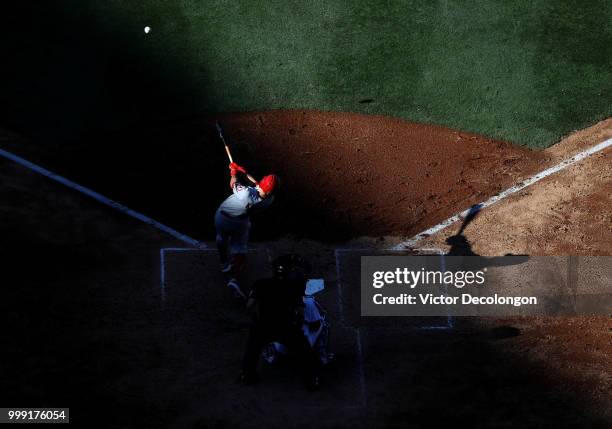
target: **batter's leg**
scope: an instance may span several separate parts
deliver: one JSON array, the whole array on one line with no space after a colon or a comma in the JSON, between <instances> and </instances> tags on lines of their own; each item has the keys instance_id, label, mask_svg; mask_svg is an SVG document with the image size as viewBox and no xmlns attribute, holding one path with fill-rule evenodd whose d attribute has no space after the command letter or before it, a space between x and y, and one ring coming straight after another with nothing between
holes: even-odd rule
<instances>
[{"instance_id":1,"label":"batter's leg","mask_svg":"<svg viewBox=\"0 0 612 429\"><path fill-rule=\"evenodd\" d=\"M245 219L240 226L232 231L230 242L230 260L231 270L229 273L232 278L236 280L246 267L246 263L250 230L251 225L249 220Z\"/></svg>"},{"instance_id":2,"label":"batter's leg","mask_svg":"<svg viewBox=\"0 0 612 429\"><path fill-rule=\"evenodd\" d=\"M217 248L219 253L219 256L222 267L228 265L229 261L229 249L230 235L228 229L227 220L224 219L222 214L218 210L215 215L216 243Z\"/></svg>"}]
</instances>

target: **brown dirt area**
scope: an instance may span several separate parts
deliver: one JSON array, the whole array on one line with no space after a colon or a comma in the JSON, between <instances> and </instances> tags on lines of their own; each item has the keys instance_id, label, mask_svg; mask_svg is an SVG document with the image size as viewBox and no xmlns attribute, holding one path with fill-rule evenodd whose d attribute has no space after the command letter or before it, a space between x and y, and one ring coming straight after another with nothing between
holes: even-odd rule
<instances>
[{"instance_id":1,"label":"brown dirt area","mask_svg":"<svg viewBox=\"0 0 612 429\"><path fill-rule=\"evenodd\" d=\"M490 196L612 135L610 119L572 136L544 151L534 151L479 136L435 126L411 123L390 118L352 114L305 111L271 111L233 114L174 123L139 124L125 130L98 132L75 139L51 141L5 137L2 147L91 188L199 239L213 239L211 215L226 194L227 160L214 128L216 118L222 121L236 160L257 176L273 171L281 176L283 186L275 207L255 222L254 239L266 240L289 235L326 241L344 241L358 237L409 237ZM610 149L559 173L504 201L498 207L509 207L512 201L525 201L524 206L503 213L501 208L494 207L482 214L469 231L475 235L478 224L500 213L490 224L497 227L498 234L492 239L475 243L475 247L489 245L512 252L519 248L534 254L562 252L610 254L610 192ZM485 232L491 239L492 229Z\"/></svg>"},{"instance_id":2,"label":"brown dirt area","mask_svg":"<svg viewBox=\"0 0 612 429\"><path fill-rule=\"evenodd\" d=\"M608 148L562 171L552 175L491 207L483 210L462 232L475 253L483 255L502 255L507 253L537 255L612 255L612 149ZM572 135L545 151L550 154L553 165L561 160L612 137L612 118ZM460 223L422 241L418 246L434 246L444 249L448 248L446 240L457 233Z\"/></svg>"},{"instance_id":3,"label":"brown dirt area","mask_svg":"<svg viewBox=\"0 0 612 429\"><path fill-rule=\"evenodd\" d=\"M251 160L265 157L265 166L281 175L290 217L298 219L307 226L313 236L320 239L341 238L333 235L340 233L343 239L361 236L402 235L414 233L454 213L458 207L467 207L513 184L547 164L548 154L529 150L506 143L441 127L407 122L391 118L340 113L293 111L268 112L228 115L220 118L239 153L237 159L249 166ZM334 223L335 231L315 231L330 222ZM296 224L291 232L303 230Z\"/></svg>"},{"instance_id":4,"label":"brown dirt area","mask_svg":"<svg viewBox=\"0 0 612 429\"><path fill-rule=\"evenodd\" d=\"M0 385L13 401L41 406L67 403L76 419L98 415L100 427L199 427L432 427L464 424L471 427L608 427L612 419L612 325L608 317L477 319L458 320L454 331L433 332L363 327L357 329L340 324L335 246L303 238L346 239L367 236L358 242L373 248L386 247L426 228L583 149L612 136L612 119L572 136L547 150L536 152L462 132L378 117L299 111L221 115L238 159L259 175L275 169L283 178L283 192L269 217L255 219L257 246L277 255L291 250L309 257L317 275L326 279L328 290L322 300L335 323L332 342L342 364L325 377L332 384L318 396L307 396L290 373L265 373L264 383L250 391L235 383L248 322L242 310L232 307L219 280L205 268L215 260L175 254L168 275L173 287L184 295L179 307L162 313L159 303L159 247L182 245L160 233L6 160L0 160L0 252L5 278L4 300L11 306L7 314L14 332L5 342L2 365L8 370ZM6 133L0 135L1 146L201 239L211 238L211 230L202 228L226 192L226 160L209 119L179 124L155 124L145 133L109 133L78 143L44 145ZM549 254L610 254L610 150L604 151L483 211L463 233L472 251L485 255L512 253ZM457 232L457 224L420 244L445 248L445 239ZM107 153L123 146L124 159L110 166ZM494 333L511 325L521 335L501 338ZM366 405L359 390L359 366L367 383ZM358 362L357 331L361 337L362 363ZM150 156L150 166L138 161Z\"/></svg>"},{"instance_id":5,"label":"brown dirt area","mask_svg":"<svg viewBox=\"0 0 612 429\"><path fill-rule=\"evenodd\" d=\"M612 255L612 149L608 148L539 182L483 211L463 229L463 240L472 252L482 255L526 254L537 255ZM520 356L536 365L556 371L559 379L581 391L590 397L604 399L610 405L612 386L612 321L609 317L551 318L507 319L507 323L521 327L523 334L515 341L507 343L503 348L505 352ZM612 119L608 119L568 137L558 144L546 150L554 163L612 137ZM435 247L447 250L462 224L458 223L420 242L419 247Z\"/></svg>"},{"instance_id":6,"label":"brown dirt area","mask_svg":"<svg viewBox=\"0 0 612 429\"><path fill-rule=\"evenodd\" d=\"M305 111L272 111L234 114L182 122L141 124L119 131L93 132L85 136L57 141L20 140L4 142L2 147L57 172L199 239L212 239L213 233L209 219L222 199L227 196L227 160L214 126L214 119L222 121L236 161L244 165L256 178L273 171L280 175L283 186L275 207L255 222L254 237L261 239L277 238L288 234L325 241L342 241L359 236L410 235L453 214L460 207L468 207L543 168L550 161L547 153L537 152L483 137L436 126L412 123L390 118L352 114Z\"/></svg>"}]
</instances>

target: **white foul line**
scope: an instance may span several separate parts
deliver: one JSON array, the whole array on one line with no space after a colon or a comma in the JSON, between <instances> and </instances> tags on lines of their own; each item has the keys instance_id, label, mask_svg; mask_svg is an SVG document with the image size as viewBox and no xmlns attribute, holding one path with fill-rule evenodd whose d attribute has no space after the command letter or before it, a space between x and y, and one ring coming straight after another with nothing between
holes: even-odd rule
<instances>
[{"instance_id":1,"label":"white foul line","mask_svg":"<svg viewBox=\"0 0 612 429\"><path fill-rule=\"evenodd\" d=\"M611 138L571 157L554 166L549 168L498 194L481 203L477 204L481 210L492 205L509 196L516 193L533 184L582 160L600 151L612 146L612 138ZM393 249L398 250L414 247L417 242L438 232L459 221L469 214L472 208L467 209L416 235L410 239L395 246Z\"/></svg>"},{"instance_id":2,"label":"white foul line","mask_svg":"<svg viewBox=\"0 0 612 429\"><path fill-rule=\"evenodd\" d=\"M157 229L168 234L181 241L197 248L204 248L207 246L199 241L177 231L153 219L131 209L94 191L69 180L42 167L0 148L0 155L35 172L62 184L92 198L97 201L152 226Z\"/></svg>"}]
</instances>

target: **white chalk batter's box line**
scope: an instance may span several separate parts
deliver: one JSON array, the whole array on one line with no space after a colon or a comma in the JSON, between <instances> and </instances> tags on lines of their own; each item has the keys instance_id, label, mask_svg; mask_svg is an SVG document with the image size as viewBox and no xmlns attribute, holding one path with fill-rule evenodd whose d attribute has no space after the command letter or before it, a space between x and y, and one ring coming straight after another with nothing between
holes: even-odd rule
<instances>
[{"instance_id":1,"label":"white chalk batter's box line","mask_svg":"<svg viewBox=\"0 0 612 429\"><path fill-rule=\"evenodd\" d=\"M345 253L362 253L366 252L373 253L405 253L394 249L353 248L339 248L334 251L336 270L337 300L338 316L340 324L344 325L343 297L340 262L340 254ZM361 407L366 407L368 394L367 391L367 384L364 366L364 355L362 341L361 331L359 327L353 327L355 333L356 339L358 366L361 400ZM423 331L426 330L447 330L453 328L453 321L450 313L447 317L447 325L411 327L406 329ZM444 252L440 249L430 248L432 249L418 249L417 252L426 255L440 255L441 269L445 268Z\"/></svg>"},{"instance_id":2,"label":"white chalk batter's box line","mask_svg":"<svg viewBox=\"0 0 612 429\"><path fill-rule=\"evenodd\" d=\"M355 337L357 364L357 368L360 392L360 400L361 404L357 406L344 406L341 408L362 408L367 406L367 384L364 367L364 357L361 331L359 327L354 327L346 326L344 322L344 317L342 287L340 263L339 255L342 253L362 253L366 252L375 253L405 253L394 249L356 248L341 248L334 251L336 268L336 279L337 291L336 291L339 325L353 330ZM160 293L162 306L162 310L165 306L166 292L166 254L173 252L179 253L190 252L206 252L217 253L216 249L207 248L205 249L183 248L162 248L160 251L160 276L161 288ZM424 331L453 329L453 320L449 313L446 325L421 326L409 327L404 328L405 330ZM418 249L417 252L422 255L439 255L441 267L443 270L445 266L444 252L440 249L430 248L432 249ZM268 255L268 260L271 261L271 254L270 249L266 247L264 250ZM248 252L258 252L262 249L252 248ZM306 408L324 408L326 407L304 407Z\"/></svg>"},{"instance_id":3,"label":"white chalk batter's box line","mask_svg":"<svg viewBox=\"0 0 612 429\"><path fill-rule=\"evenodd\" d=\"M343 406L339 408L345 409L364 408L367 404L367 390L363 362L363 350L360 330L356 328L347 327L353 330L355 337L357 364L357 373L360 389L360 405ZM160 280L161 288L160 293L162 308L164 310L166 295L166 253L205 252L217 253L217 249L207 248L184 248L173 247L169 248L160 248ZM330 407L322 406L305 406L302 408L311 409L325 409ZM264 250L268 256L268 260L271 264L272 258L270 250L267 246ZM251 248L247 251L255 253L260 252L262 248Z\"/></svg>"},{"instance_id":4,"label":"white chalk batter's box line","mask_svg":"<svg viewBox=\"0 0 612 429\"><path fill-rule=\"evenodd\" d=\"M375 253L404 253L400 250L394 249L356 248L339 248L334 251L336 271L336 302L338 318L338 322L345 327L351 327L345 325L344 310L343 287L342 289L340 254L345 253L362 253L366 252ZM167 292L166 271L166 257L167 253L181 253L190 252L217 253L217 249L207 248L199 248L201 249L171 247L171 248L160 248L160 297L162 310L165 306ZM453 320L450 314L447 317L447 323L443 325L424 326L406 327L407 330L444 330L453 328ZM444 269L445 265L444 253L441 249L433 248L414 249L421 255L440 255L440 260L441 268ZM269 262L271 262L272 256L269 248L266 247L262 249L267 253ZM248 253L256 253L261 251L261 248L250 248Z\"/></svg>"}]
</instances>

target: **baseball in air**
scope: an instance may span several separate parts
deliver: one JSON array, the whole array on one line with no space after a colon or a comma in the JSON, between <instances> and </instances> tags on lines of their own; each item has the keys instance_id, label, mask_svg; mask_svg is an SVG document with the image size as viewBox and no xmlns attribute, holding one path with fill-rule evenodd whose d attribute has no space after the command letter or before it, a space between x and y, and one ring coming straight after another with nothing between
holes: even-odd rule
<instances>
[{"instance_id":1,"label":"baseball in air","mask_svg":"<svg viewBox=\"0 0 612 429\"><path fill-rule=\"evenodd\" d=\"M144 27L144 31L147 35L151 30L152 29L148 26L145 26L147 27Z\"/></svg>"}]
</instances>

